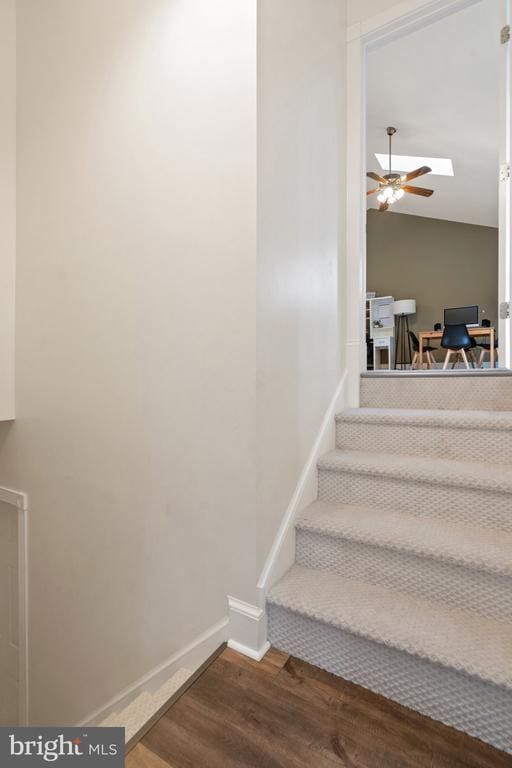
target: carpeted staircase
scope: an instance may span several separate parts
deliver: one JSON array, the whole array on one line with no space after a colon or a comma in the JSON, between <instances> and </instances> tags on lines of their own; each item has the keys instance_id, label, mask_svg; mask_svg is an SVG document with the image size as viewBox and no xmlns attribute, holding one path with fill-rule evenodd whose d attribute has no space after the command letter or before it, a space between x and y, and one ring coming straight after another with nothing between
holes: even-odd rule
<instances>
[{"instance_id":1,"label":"carpeted staircase","mask_svg":"<svg viewBox=\"0 0 512 768\"><path fill-rule=\"evenodd\" d=\"M348 410L337 416L337 448L319 461L319 498L297 520L296 563L268 595L269 638L272 645L512 753L512 377L436 379L363 379L362 409Z\"/></svg>"},{"instance_id":2,"label":"carpeted staircase","mask_svg":"<svg viewBox=\"0 0 512 768\"><path fill-rule=\"evenodd\" d=\"M161 716L172 699L192 678L192 672L183 668L177 671L155 691L148 689L143 691L135 698L118 711L114 711L105 719L99 723L99 727L121 727L125 729L125 744L130 745L142 736L148 725L154 723L157 718Z\"/></svg>"}]
</instances>

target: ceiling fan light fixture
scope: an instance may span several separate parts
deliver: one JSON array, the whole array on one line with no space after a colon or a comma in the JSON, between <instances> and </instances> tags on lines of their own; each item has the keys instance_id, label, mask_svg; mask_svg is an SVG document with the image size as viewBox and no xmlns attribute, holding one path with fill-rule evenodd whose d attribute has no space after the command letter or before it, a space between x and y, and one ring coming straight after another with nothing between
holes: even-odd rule
<instances>
[{"instance_id":1,"label":"ceiling fan light fixture","mask_svg":"<svg viewBox=\"0 0 512 768\"><path fill-rule=\"evenodd\" d=\"M377 199L380 203L384 203L393 204L402 198L405 192L399 187L386 186L388 187L383 188L377 197Z\"/></svg>"},{"instance_id":2,"label":"ceiling fan light fixture","mask_svg":"<svg viewBox=\"0 0 512 768\"><path fill-rule=\"evenodd\" d=\"M402 199L405 193L408 193L425 197L430 197L434 192L433 190L415 186L410 186L409 182L432 172L432 168L428 165L424 165L406 173L398 173L392 171L392 140L393 136L396 132L396 128L392 127L388 127L386 131L389 141L389 173L382 175L372 171L367 172L367 176L373 180L378 182L379 186L373 189L367 190L367 196L377 193L377 200L380 204L379 211L385 211L392 205Z\"/></svg>"},{"instance_id":3,"label":"ceiling fan light fixture","mask_svg":"<svg viewBox=\"0 0 512 768\"><path fill-rule=\"evenodd\" d=\"M382 202L386 202L390 200L394 197L394 193L392 188L388 186L381 191L381 192L378 197L379 201Z\"/></svg>"}]
</instances>

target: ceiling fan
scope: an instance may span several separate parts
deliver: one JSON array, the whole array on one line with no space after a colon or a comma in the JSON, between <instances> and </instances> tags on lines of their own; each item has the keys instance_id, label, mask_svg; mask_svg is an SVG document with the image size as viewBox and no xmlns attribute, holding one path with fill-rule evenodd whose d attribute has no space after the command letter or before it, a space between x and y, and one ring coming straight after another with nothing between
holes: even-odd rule
<instances>
[{"instance_id":1,"label":"ceiling fan","mask_svg":"<svg viewBox=\"0 0 512 768\"><path fill-rule=\"evenodd\" d=\"M367 197L378 192L377 199L380 202L379 211L384 211L388 210L389 206L399 200L407 193L428 197L433 194L433 190L420 187L409 186L408 182L421 176L430 173L432 169L427 166L423 166L415 170L403 175L392 172L392 137L397 132L397 128L389 126L386 130L389 140L389 173L382 176L374 172L368 172L366 176L380 183L378 187L367 191Z\"/></svg>"}]
</instances>

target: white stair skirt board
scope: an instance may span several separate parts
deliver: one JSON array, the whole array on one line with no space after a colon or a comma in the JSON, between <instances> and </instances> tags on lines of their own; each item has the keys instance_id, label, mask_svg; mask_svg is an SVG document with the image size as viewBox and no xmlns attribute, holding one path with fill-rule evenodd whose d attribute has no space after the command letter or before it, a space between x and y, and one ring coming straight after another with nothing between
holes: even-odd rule
<instances>
[{"instance_id":1,"label":"white stair skirt board","mask_svg":"<svg viewBox=\"0 0 512 768\"><path fill-rule=\"evenodd\" d=\"M347 391L348 378L346 370L343 374L325 413L317 435L303 469L264 566L257 585L259 593L260 606L264 608L266 596L271 586L286 573L293 563L295 548L295 521L302 510L316 498L318 490L317 463L321 455L332 448L335 443L335 436L334 419L337 412L344 407L350 399L350 395Z\"/></svg>"},{"instance_id":2,"label":"white stair skirt board","mask_svg":"<svg viewBox=\"0 0 512 768\"><path fill-rule=\"evenodd\" d=\"M318 460L318 498L296 517L296 562L268 594L269 639L275 646L487 742L512 754L512 413L512 390L509 377L486 377L480 380L460 378L448 381L431 379L363 380L362 409L347 409L336 416L337 447Z\"/></svg>"},{"instance_id":3,"label":"white stair skirt board","mask_svg":"<svg viewBox=\"0 0 512 768\"><path fill-rule=\"evenodd\" d=\"M229 620L229 634L228 647L257 661L261 661L271 646L267 640L267 618L264 610L240 600L229 596L228 600Z\"/></svg>"}]
</instances>

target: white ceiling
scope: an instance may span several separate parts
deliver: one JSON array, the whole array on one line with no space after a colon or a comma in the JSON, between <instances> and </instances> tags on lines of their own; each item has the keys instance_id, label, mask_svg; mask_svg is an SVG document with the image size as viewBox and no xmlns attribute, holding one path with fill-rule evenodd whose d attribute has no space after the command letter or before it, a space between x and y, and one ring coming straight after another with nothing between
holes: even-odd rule
<instances>
[{"instance_id":1,"label":"white ceiling","mask_svg":"<svg viewBox=\"0 0 512 768\"><path fill-rule=\"evenodd\" d=\"M392 207L395 212L496 227L498 223L498 186L499 156L500 4L495 0L481 1L444 19L371 51L368 55L367 125L368 169L383 173L373 153L387 151L386 126L393 125L399 129L392 142L395 154L452 158L455 177L427 175L410 183L434 189L434 195L429 198L406 195ZM368 207L377 207L376 194L368 198Z\"/></svg>"}]
</instances>

